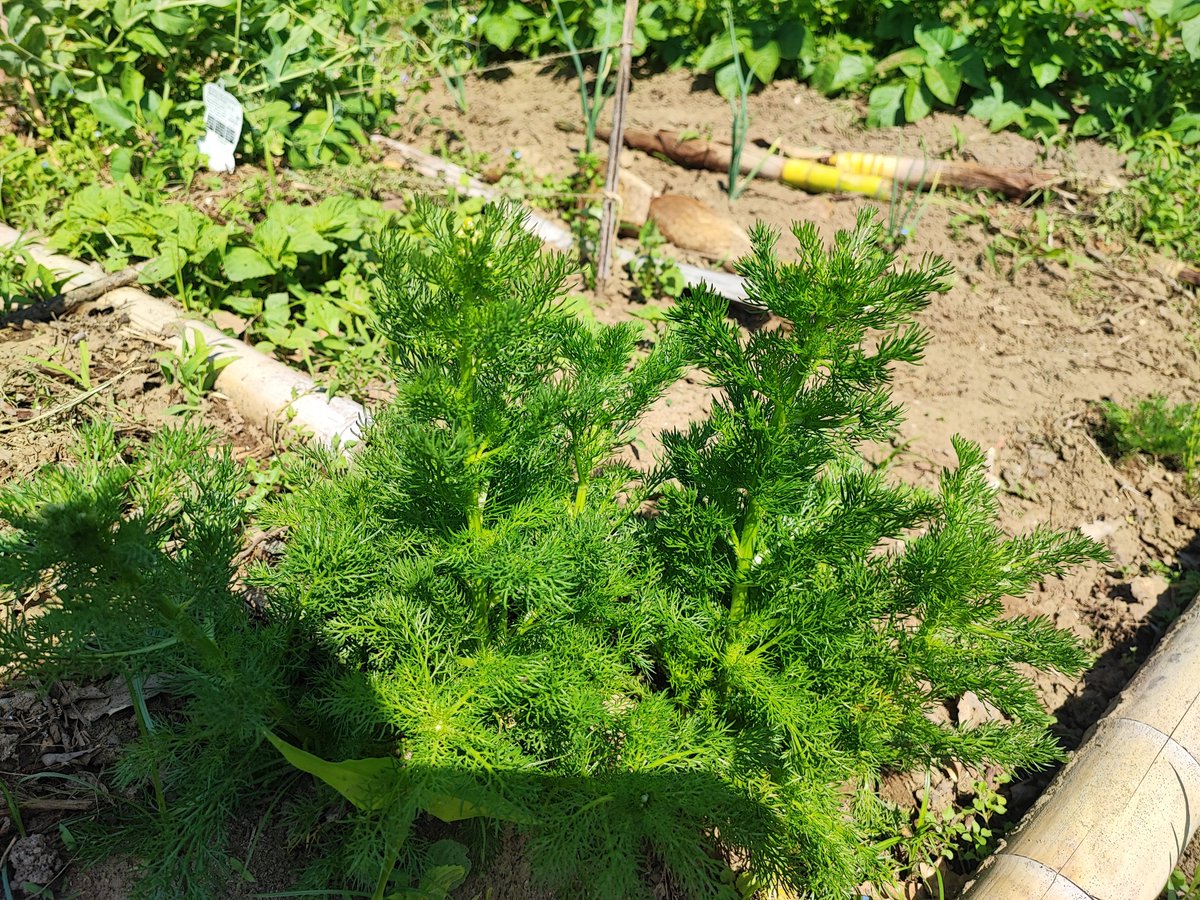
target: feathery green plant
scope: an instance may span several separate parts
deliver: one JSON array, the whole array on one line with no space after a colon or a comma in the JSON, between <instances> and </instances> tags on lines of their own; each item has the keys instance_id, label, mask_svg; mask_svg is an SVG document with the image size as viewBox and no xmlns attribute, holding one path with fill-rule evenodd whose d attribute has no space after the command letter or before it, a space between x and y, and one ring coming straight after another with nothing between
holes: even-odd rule
<instances>
[{"instance_id":1,"label":"feathery green plant","mask_svg":"<svg viewBox=\"0 0 1200 900\"><path fill-rule=\"evenodd\" d=\"M585 324L563 302L568 263L544 253L510 207L488 207L474 217L426 203L414 211L428 244L393 235L380 239L379 327L389 339L397 393L350 459L315 450L290 478L297 490L262 510L262 523L284 530L287 554L246 576L268 600L250 616L233 576L246 487L226 455L210 459L190 432L169 432L148 449L147 463L110 466L116 445L91 435L79 470L56 469L0 495L0 586L17 596L51 585L57 604L34 619L13 613L0 631L0 662L31 676L167 673L167 689L183 698L180 716L150 722L121 769L150 798L121 835L143 834L138 852L175 855L150 866L149 894L203 897L194 880L220 870L222 822L239 799L303 770L343 796L353 808L325 833L305 885L404 897L421 866L435 866L424 816L513 823L538 878L566 896L649 897L645 872L659 867L695 897L731 897L722 876L732 860L758 884L786 886L810 896L844 896L865 878L888 878L883 808L876 791L882 771L949 760L1034 768L1058 757L1025 667L1078 672L1086 658L1075 638L1040 619L1003 618L1003 598L1104 552L1086 537L1041 529L1010 540L1001 535L979 448L956 440L960 464L931 492L893 483L864 463L860 446L893 435L902 412L889 395L891 366L918 361L926 337L912 319L950 272L938 259L897 270L882 227L866 216L826 250L811 225L797 226L798 260L781 263L769 230L754 232L755 252L740 264L752 297L792 324L745 336L725 318L725 302L708 290L685 291L653 353L638 355L638 326ZM636 423L687 367L700 367L720 393L706 419L666 436L660 466L647 476L619 461ZM998 707L1006 720L970 727L935 724L926 711L969 690ZM294 803L290 819L304 829L327 805Z\"/></svg>"}]
</instances>

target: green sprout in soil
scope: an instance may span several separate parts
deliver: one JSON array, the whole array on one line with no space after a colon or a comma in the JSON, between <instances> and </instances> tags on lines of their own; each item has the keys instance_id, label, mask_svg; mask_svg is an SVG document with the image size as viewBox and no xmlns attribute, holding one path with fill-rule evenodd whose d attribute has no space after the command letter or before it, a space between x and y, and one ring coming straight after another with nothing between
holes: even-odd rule
<instances>
[{"instance_id":1,"label":"green sprout in soil","mask_svg":"<svg viewBox=\"0 0 1200 900\"><path fill-rule=\"evenodd\" d=\"M1194 481L1200 456L1200 407L1192 403L1170 404L1164 397L1151 397L1126 408L1109 402L1102 409L1108 442L1119 456L1144 453L1182 471L1190 481Z\"/></svg>"},{"instance_id":2,"label":"green sprout in soil","mask_svg":"<svg viewBox=\"0 0 1200 900\"><path fill-rule=\"evenodd\" d=\"M248 474L195 429L166 430L136 454L103 426L86 431L75 461L0 491L0 592L9 603L0 631L0 664L14 678L160 677L170 703L150 710L116 770L117 795L130 798L86 843L92 855L121 850L140 860L144 896L210 898L241 864L231 861L229 825L237 809L274 804L311 860L294 889L350 891L381 899L462 880L466 859L446 839L478 851L498 826L514 831L536 881L568 896L651 897L650 873L664 873L691 896L728 897L730 867L753 883L824 897L846 896L865 879L886 883L906 865L887 854L881 829L891 820L877 790L883 772L959 762L967 767L1036 768L1061 758L1030 676L1040 669L1077 674L1088 660L1077 639L1041 618L1005 617L1004 599L1104 553L1091 539L1044 528L1006 539L978 446L956 439L958 462L931 491L904 485L868 465L863 449L895 435L903 411L889 396L892 366L919 360L927 336L913 321L951 272L939 259L897 268L882 227L867 215L826 249L811 225L796 226L797 260L780 261L774 232L754 230L754 253L739 263L751 296L793 326L745 335L726 319L726 301L706 289L684 291L652 353L638 351L639 326L586 323L564 302L568 262L544 253L511 207L487 206L475 216L420 202L413 212L428 242L392 233L379 239L378 326L389 341L396 399L377 414L352 456L313 450L287 474L294 491L264 504L253 524L278 530L286 552L248 566L240 554L250 518ZM629 468L621 454L646 410L688 369L699 369L719 393L707 418L661 436L666 451L651 474ZM927 711L969 691L996 707L1004 719L975 726L937 724Z\"/></svg>"}]
</instances>

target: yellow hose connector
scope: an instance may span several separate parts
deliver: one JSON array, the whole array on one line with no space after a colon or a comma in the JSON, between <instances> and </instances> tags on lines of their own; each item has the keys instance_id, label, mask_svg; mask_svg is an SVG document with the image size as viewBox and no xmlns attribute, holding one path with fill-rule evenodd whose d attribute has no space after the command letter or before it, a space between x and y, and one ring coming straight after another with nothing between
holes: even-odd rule
<instances>
[{"instance_id":1,"label":"yellow hose connector","mask_svg":"<svg viewBox=\"0 0 1200 900\"><path fill-rule=\"evenodd\" d=\"M788 159L784 163L780 179L783 183L806 190L816 192L846 191L863 194L878 199L887 199L891 193L891 181L874 174L862 174L843 170L834 166L801 159Z\"/></svg>"}]
</instances>

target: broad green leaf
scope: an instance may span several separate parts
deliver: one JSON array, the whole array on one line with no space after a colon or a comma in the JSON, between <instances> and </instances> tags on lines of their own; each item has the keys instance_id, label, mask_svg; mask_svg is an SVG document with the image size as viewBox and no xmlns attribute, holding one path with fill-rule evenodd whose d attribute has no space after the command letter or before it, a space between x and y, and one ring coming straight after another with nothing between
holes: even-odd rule
<instances>
[{"instance_id":1,"label":"broad green leaf","mask_svg":"<svg viewBox=\"0 0 1200 900\"><path fill-rule=\"evenodd\" d=\"M718 93L727 100L737 98L740 94L740 87L734 62L729 62L716 72L714 79Z\"/></svg>"},{"instance_id":2,"label":"broad green leaf","mask_svg":"<svg viewBox=\"0 0 1200 900\"><path fill-rule=\"evenodd\" d=\"M1145 9L1149 16L1153 19L1161 20L1170 18L1180 4L1180 0L1150 0L1146 4Z\"/></svg>"},{"instance_id":3,"label":"broad green leaf","mask_svg":"<svg viewBox=\"0 0 1200 900\"><path fill-rule=\"evenodd\" d=\"M916 122L927 116L932 110L932 96L924 85L916 81L909 81L905 88L904 103L905 120L909 122Z\"/></svg>"},{"instance_id":4,"label":"broad green leaf","mask_svg":"<svg viewBox=\"0 0 1200 900\"><path fill-rule=\"evenodd\" d=\"M939 25L927 29L918 24L914 29L914 39L918 45L928 53L931 59L937 59L945 55L955 45L955 30L946 25Z\"/></svg>"},{"instance_id":5,"label":"broad green leaf","mask_svg":"<svg viewBox=\"0 0 1200 900\"><path fill-rule=\"evenodd\" d=\"M276 268L261 254L252 248L246 247L235 247L228 249L224 257L223 265L226 276L232 281L242 281L274 274Z\"/></svg>"},{"instance_id":6,"label":"broad green leaf","mask_svg":"<svg viewBox=\"0 0 1200 900\"><path fill-rule=\"evenodd\" d=\"M729 33L725 32L716 37L704 50L695 64L697 69L707 72L712 71L732 59L733 55L733 45Z\"/></svg>"},{"instance_id":7,"label":"broad green leaf","mask_svg":"<svg viewBox=\"0 0 1200 900\"><path fill-rule=\"evenodd\" d=\"M145 95L145 80L141 73L131 66L126 66L121 73L119 81L122 95L125 100L135 105L140 104Z\"/></svg>"},{"instance_id":8,"label":"broad green leaf","mask_svg":"<svg viewBox=\"0 0 1200 900\"><path fill-rule=\"evenodd\" d=\"M745 47L743 51L744 60L759 81L764 84L770 84L781 61L781 52L779 44L774 40L768 40L758 45Z\"/></svg>"},{"instance_id":9,"label":"broad green leaf","mask_svg":"<svg viewBox=\"0 0 1200 900\"><path fill-rule=\"evenodd\" d=\"M386 757L329 762L288 743L266 730L266 737L293 766L325 782L358 808L368 811L380 809L395 795L397 789L411 780L411 776L397 759ZM530 816L498 795L480 786L464 774L451 792L421 790L420 807L443 822L450 823L472 818L486 817L524 823L533 823ZM315 340L318 335L308 332L302 335L306 343ZM298 327L291 337L308 330Z\"/></svg>"},{"instance_id":10,"label":"broad green leaf","mask_svg":"<svg viewBox=\"0 0 1200 900\"><path fill-rule=\"evenodd\" d=\"M919 47L909 47L891 54L878 62L874 68L874 75L879 76L884 75L897 68L914 65L919 66L924 65L928 58L926 51Z\"/></svg>"},{"instance_id":11,"label":"broad green leaf","mask_svg":"<svg viewBox=\"0 0 1200 900\"><path fill-rule=\"evenodd\" d=\"M472 818L485 817L523 824L537 824L537 819L525 810L506 799L496 792L482 786L467 774L438 777L438 790L423 789L421 795L421 807L442 821L448 823Z\"/></svg>"},{"instance_id":12,"label":"broad green leaf","mask_svg":"<svg viewBox=\"0 0 1200 900\"><path fill-rule=\"evenodd\" d=\"M1055 81L1059 76L1062 70L1061 66L1053 62L1031 63L1031 72L1035 81L1039 87L1043 88Z\"/></svg>"},{"instance_id":13,"label":"broad green leaf","mask_svg":"<svg viewBox=\"0 0 1200 900\"><path fill-rule=\"evenodd\" d=\"M1181 27L1181 37L1183 45L1189 56L1194 61L1200 60L1200 11L1195 15L1183 21Z\"/></svg>"},{"instance_id":14,"label":"broad green leaf","mask_svg":"<svg viewBox=\"0 0 1200 900\"><path fill-rule=\"evenodd\" d=\"M461 843L451 840L440 840L429 847L426 856L427 868L421 877L420 890L432 896L447 896L464 881L471 869L471 863L465 847Z\"/></svg>"},{"instance_id":15,"label":"broad green leaf","mask_svg":"<svg viewBox=\"0 0 1200 900\"><path fill-rule=\"evenodd\" d=\"M291 313L289 293L284 292L276 292L268 295L265 299L263 310L264 319L268 325L281 328L289 322Z\"/></svg>"},{"instance_id":16,"label":"broad green leaf","mask_svg":"<svg viewBox=\"0 0 1200 900\"><path fill-rule=\"evenodd\" d=\"M130 176L133 160L133 148L121 146L114 149L109 158L109 165L110 173L114 181L121 181Z\"/></svg>"},{"instance_id":17,"label":"broad green leaf","mask_svg":"<svg viewBox=\"0 0 1200 900\"><path fill-rule=\"evenodd\" d=\"M1073 135L1080 136L1095 136L1100 132L1101 128L1100 122L1097 116L1090 113L1081 116L1074 122L1071 130Z\"/></svg>"},{"instance_id":18,"label":"broad green leaf","mask_svg":"<svg viewBox=\"0 0 1200 900\"><path fill-rule=\"evenodd\" d=\"M158 30L170 35L182 35L188 32L192 24L192 19L184 14L171 10L158 9L150 14L149 21Z\"/></svg>"},{"instance_id":19,"label":"broad green leaf","mask_svg":"<svg viewBox=\"0 0 1200 900\"><path fill-rule=\"evenodd\" d=\"M335 252L338 248L336 244L322 237L309 221L305 221L297 226L290 234L288 249L296 253L309 253L321 255Z\"/></svg>"},{"instance_id":20,"label":"broad green leaf","mask_svg":"<svg viewBox=\"0 0 1200 900\"><path fill-rule=\"evenodd\" d=\"M359 809L370 811L381 809L387 803L404 774L398 760L388 757L329 762L289 743L266 731L266 738L294 767L323 781Z\"/></svg>"},{"instance_id":21,"label":"broad green leaf","mask_svg":"<svg viewBox=\"0 0 1200 900\"><path fill-rule=\"evenodd\" d=\"M136 120L124 104L111 97L101 97L91 102L90 106L93 113L100 122L122 133L136 126Z\"/></svg>"},{"instance_id":22,"label":"broad green leaf","mask_svg":"<svg viewBox=\"0 0 1200 900\"><path fill-rule=\"evenodd\" d=\"M290 251L290 243L294 235L303 230L311 231L311 224L304 218L306 214L302 208L280 203L274 203L268 209L266 217L253 232L252 241L264 257L276 268L285 268L295 264L295 253Z\"/></svg>"},{"instance_id":23,"label":"broad green leaf","mask_svg":"<svg viewBox=\"0 0 1200 900\"><path fill-rule=\"evenodd\" d=\"M620 40L623 23L623 7L614 4L610 7L606 6L595 8L589 17L589 23L596 32L595 42L599 45L614 44Z\"/></svg>"},{"instance_id":24,"label":"broad green leaf","mask_svg":"<svg viewBox=\"0 0 1200 900\"><path fill-rule=\"evenodd\" d=\"M171 53L152 29L136 28L126 34L129 42L159 58L168 58Z\"/></svg>"},{"instance_id":25,"label":"broad green leaf","mask_svg":"<svg viewBox=\"0 0 1200 900\"><path fill-rule=\"evenodd\" d=\"M1187 113L1176 116L1165 130L1185 145L1200 143L1200 113Z\"/></svg>"},{"instance_id":26,"label":"broad green leaf","mask_svg":"<svg viewBox=\"0 0 1200 900\"><path fill-rule=\"evenodd\" d=\"M899 123L901 107L905 91L905 85L900 83L890 83L875 87L871 92L868 101L868 110L866 119L868 127L890 127Z\"/></svg>"},{"instance_id":27,"label":"broad green leaf","mask_svg":"<svg viewBox=\"0 0 1200 900\"><path fill-rule=\"evenodd\" d=\"M509 15L499 15L490 13L483 16L480 23L481 31L487 41L501 51L508 51L519 36L521 30L519 22Z\"/></svg>"},{"instance_id":28,"label":"broad green leaf","mask_svg":"<svg viewBox=\"0 0 1200 900\"><path fill-rule=\"evenodd\" d=\"M781 57L786 60L798 60L805 56L812 50L812 35L808 28L796 21L790 20L780 24L774 35L779 45Z\"/></svg>"},{"instance_id":29,"label":"broad green leaf","mask_svg":"<svg viewBox=\"0 0 1200 900\"><path fill-rule=\"evenodd\" d=\"M975 46L966 46L955 51L951 57L958 65L964 83L981 91L989 90L990 83L988 79L987 70L982 52Z\"/></svg>"},{"instance_id":30,"label":"broad green leaf","mask_svg":"<svg viewBox=\"0 0 1200 900\"><path fill-rule=\"evenodd\" d=\"M871 61L869 57L857 54L844 53L834 50L817 65L812 77L814 87L826 94L833 94L863 79L871 70Z\"/></svg>"},{"instance_id":31,"label":"broad green leaf","mask_svg":"<svg viewBox=\"0 0 1200 900\"><path fill-rule=\"evenodd\" d=\"M127 31L133 23L134 7L134 0L115 0L110 8L110 13L114 25L122 31Z\"/></svg>"},{"instance_id":32,"label":"broad green leaf","mask_svg":"<svg viewBox=\"0 0 1200 900\"><path fill-rule=\"evenodd\" d=\"M430 846L425 855L425 867L422 873L419 888L406 888L388 895L387 900L445 900L465 880L471 869L471 863L465 847L459 842L452 840L441 840Z\"/></svg>"},{"instance_id":33,"label":"broad green leaf","mask_svg":"<svg viewBox=\"0 0 1200 900\"><path fill-rule=\"evenodd\" d=\"M163 246L160 253L146 264L139 274L139 282L145 284L151 284L174 277L181 270L187 261L187 253L175 243Z\"/></svg>"},{"instance_id":34,"label":"broad green leaf","mask_svg":"<svg viewBox=\"0 0 1200 900\"><path fill-rule=\"evenodd\" d=\"M925 66L923 70L925 84L933 96L948 106L952 106L956 103L962 82L962 76L956 64L949 60L942 60Z\"/></svg>"}]
</instances>

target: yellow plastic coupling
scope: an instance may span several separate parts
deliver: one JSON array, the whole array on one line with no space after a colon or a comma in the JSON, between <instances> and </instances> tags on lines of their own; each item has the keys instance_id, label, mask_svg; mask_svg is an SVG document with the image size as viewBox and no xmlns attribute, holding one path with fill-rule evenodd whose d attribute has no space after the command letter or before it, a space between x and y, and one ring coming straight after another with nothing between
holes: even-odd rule
<instances>
[{"instance_id":1,"label":"yellow plastic coupling","mask_svg":"<svg viewBox=\"0 0 1200 900\"><path fill-rule=\"evenodd\" d=\"M780 179L784 183L809 191L820 192L832 192L841 191L859 193L878 199L885 199L891 195L891 182L874 174L862 174L844 171L831 165L827 165L807 160L789 159L784 163Z\"/></svg>"}]
</instances>

